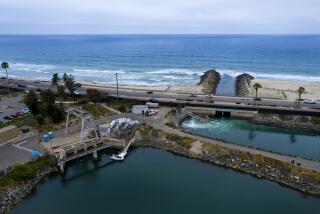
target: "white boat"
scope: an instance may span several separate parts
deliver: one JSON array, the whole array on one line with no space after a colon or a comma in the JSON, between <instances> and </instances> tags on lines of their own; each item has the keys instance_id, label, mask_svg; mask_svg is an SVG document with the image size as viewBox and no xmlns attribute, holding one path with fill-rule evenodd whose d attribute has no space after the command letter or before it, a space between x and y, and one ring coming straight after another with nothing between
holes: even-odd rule
<instances>
[{"instance_id":1,"label":"white boat","mask_svg":"<svg viewBox=\"0 0 320 214\"><path fill-rule=\"evenodd\" d=\"M128 152L122 152L118 154L111 154L109 157L110 159L120 161L120 160L124 160L124 158L127 153Z\"/></svg>"}]
</instances>

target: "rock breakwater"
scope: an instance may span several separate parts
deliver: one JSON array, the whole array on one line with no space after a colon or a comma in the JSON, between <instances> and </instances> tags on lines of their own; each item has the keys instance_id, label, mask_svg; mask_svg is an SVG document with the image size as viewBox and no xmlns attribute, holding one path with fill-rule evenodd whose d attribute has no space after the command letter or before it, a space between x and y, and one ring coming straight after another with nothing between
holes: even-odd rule
<instances>
[{"instance_id":1,"label":"rock breakwater","mask_svg":"<svg viewBox=\"0 0 320 214\"><path fill-rule=\"evenodd\" d=\"M248 74L244 73L244 74L239 75L236 77L235 84L235 95L238 96L246 96L250 95L251 89L251 82L254 78L254 77Z\"/></svg>"}]
</instances>

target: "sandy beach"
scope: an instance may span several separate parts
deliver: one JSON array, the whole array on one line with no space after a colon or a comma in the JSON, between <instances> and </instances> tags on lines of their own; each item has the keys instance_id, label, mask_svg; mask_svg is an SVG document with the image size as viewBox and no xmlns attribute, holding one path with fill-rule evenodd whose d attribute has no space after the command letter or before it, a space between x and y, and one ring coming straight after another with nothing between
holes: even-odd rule
<instances>
[{"instance_id":1,"label":"sandy beach","mask_svg":"<svg viewBox=\"0 0 320 214\"><path fill-rule=\"evenodd\" d=\"M119 89L123 90L138 91L147 91L169 93L185 93L189 94L193 93L202 94L202 86L198 85L175 86L149 86L129 85L119 85ZM110 84L95 83L86 81L77 81L79 82L85 87L95 88L99 89L100 88L107 88L116 89L116 85Z\"/></svg>"},{"instance_id":2,"label":"sandy beach","mask_svg":"<svg viewBox=\"0 0 320 214\"><path fill-rule=\"evenodd\" d=\"M253 86L253 84L257 82L261 84L263 88L259 89L258 96L262 97L275 98L279 98L283 99L294 100L298 98L298 96L297 89L301 86L305 88L307 92L302 95L302 99L307 99L311 98L320 99L320 83L294 82L275 80L267 80L257 79L252 82L251 86ZM251 87L252 92L252 96L256 95L255 94L255 90Z\"/></svg>"}]
</instances>

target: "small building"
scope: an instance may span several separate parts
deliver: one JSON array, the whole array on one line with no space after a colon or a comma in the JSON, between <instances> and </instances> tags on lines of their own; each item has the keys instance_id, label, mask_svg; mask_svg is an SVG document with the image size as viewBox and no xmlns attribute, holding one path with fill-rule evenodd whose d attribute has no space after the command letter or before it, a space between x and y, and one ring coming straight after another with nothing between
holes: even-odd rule
<instances>
[{"instance_id":1,"label":"small building","mask_svg":"<svg viewBox=\"0 0 320 214\"><path fill-rule=\"evenodd\" d=\"M134 114L138 114L143 115L148 111L148 107L144 105L133 105L132 108L132 113Z\"/></svg>"},{"instance_id":2,"label":"small building","mask_svg":"<svg viewBox=\"0 0 320 214\"><path fill-rule=\"evenodd\" d=\"M18 137L19 135L19 131L17 127L13 125L10 125L5 127L1 129L0 130L0 144L2 144L13 139Z\"/></svg>"}]
</instances>

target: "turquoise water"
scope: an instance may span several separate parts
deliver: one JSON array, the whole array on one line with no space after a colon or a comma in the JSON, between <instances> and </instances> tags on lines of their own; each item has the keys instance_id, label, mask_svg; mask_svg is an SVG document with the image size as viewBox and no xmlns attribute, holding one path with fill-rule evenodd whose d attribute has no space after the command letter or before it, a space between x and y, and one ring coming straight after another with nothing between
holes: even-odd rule
<instances>
[{"instance_id":1,"label":"turquoise water","mask_svg":"<svg viewBox=\"0 0 320 214\"><path fill-rule=\"evenodd\" d=\"M120 84L150 85L185 85L197 83L201 74L205 71L213 68L218 70L222 75L221 94L233 93L234 89L230 89L235 76L243 72L247 72L258 78L290 80L297 81L320 82L320 36L312 35L191 35L62 35L58 36L48 35L36 35L32 36L20 35L0 35L0 61L8 61L10 65L9 74L14 77L29 77L37 79L48 78L55 72L66 72L70 73L80 80L84 80L108 83L115 83L115 73L119 73Z\"/></svg>"},{"instance_id":2,"label":"turquoise water","mask_svg":"<svg viewBox=\"0 0 320 214\"><path fill-rule=\"evenodd\" d=\"M250 123L245 120L217 118L207 123L201 123L193 119L189 119L183 122L182 126L186 131L197 134L216 139L222 139L226 141L238 144L250 146L270 151L297 156L320 160L320 136L309 132L300 131L295 129L287 129L261 125L257 125Z\"/></svg>"},{"instance_id":3,"label":"turquoise water","mask_svg":"<svg viewBox=\"0 0 320 214\"><path fill-rule=\"evenodd\" d=\"M94 163L90 160L70 164L64 177L56 176L42 182L34 193L15 208L12 213L19 214L39 214L100 213L123 214L133 213L142 214L178 214L199 213L204 214L208 213L239 214L259 214L282 213L299 214L303 213L314 214L319 213L320 199L306 196L300 193L265 180L259 180L249 175L239 173L195 160L177 156L163 151L150 149L137 149L131 152L124 162L112 162L103 154L99 162Z\"/></svg>"}]
</instances>

